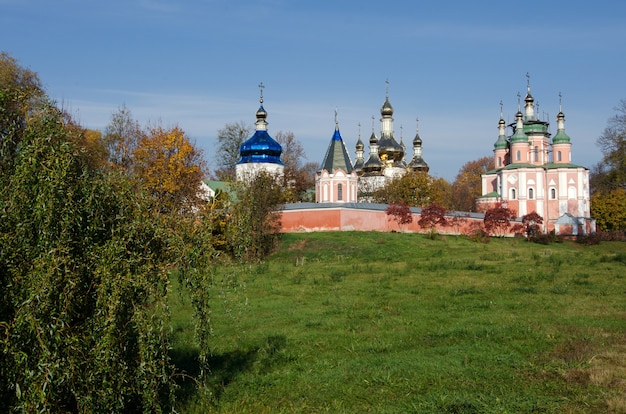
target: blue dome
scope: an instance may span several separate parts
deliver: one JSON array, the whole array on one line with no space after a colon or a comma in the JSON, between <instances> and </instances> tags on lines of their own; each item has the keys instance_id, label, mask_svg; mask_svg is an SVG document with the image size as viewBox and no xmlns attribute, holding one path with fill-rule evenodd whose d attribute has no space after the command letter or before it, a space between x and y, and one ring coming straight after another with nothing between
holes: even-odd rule
<instances>
[{"instance_id":1,"label":"blue dome","mask_svg":"<svg viewBox=\"0 0 626 414\"><path fill-rule=\"evenodd\" d=\"M253 163L272 163L284 165L280 158L282 151L281 145L270 136L266 130L256 130L253 136L242 144L240 148L240 152L241 160L236 164Z\"/></svg>"}]
</instances>

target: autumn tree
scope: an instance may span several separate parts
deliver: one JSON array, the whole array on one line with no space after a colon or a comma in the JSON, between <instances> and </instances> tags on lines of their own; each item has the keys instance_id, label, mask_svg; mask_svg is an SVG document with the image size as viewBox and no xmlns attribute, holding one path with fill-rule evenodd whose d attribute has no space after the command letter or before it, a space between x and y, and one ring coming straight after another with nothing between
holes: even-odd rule
<instances>
[{"instance_id":1,"label":"autumn tree","mask_svg":"<svg viewBox=\"0 0 626 414\"><path fill-rule=\"evenodd\" d=\"M599 229L609 231L622 230L626 229L626 220L623 215L626 210L626 200L625 196L626 186L626 100L622 100L616 109L617 114L608 120L607 126L596 142L603 154L602 160L592 168L590 173L591 199L591 216L595 219Z\"/></svg>"},{"instance_id":2,"label":"autumn tree","mask_svg":"<svg viewBox=\"0 0 626 414\"><path fill-rule=\"evenodd\" d=\"M543 223L543 217L534 211L530 213L522 216L522 227L526 236L527 240L531 240L537 235L541 233L541 227Z\"/></svg>"},{"instance_id":3,"label":"autumn tree","mask_svg":"<svg viewBox=\"0 0 626 414\"><path fill-rule=\"evenodd\" d=\"M445 206L447 197L446 186L447 182L443 179L439 178L433 178L425 172L409 172L401 177L396 178L389 182L384 187L374 191L373 198L375 202L387 204L393 203L397 203L401 200L409 205L418 207L428 205L434 202Z\"/></svg>"},{"instance_id":4,"label":"autumn tree","mask_svg":"<svg viewBox=\"0 0 626 414\"><path fill-rule=\"evenodd\" d=\"M397 203L392 203L386 208L385 212L388 217L397 223L400 229L402 229L404 225L409 224L413 222L413 215L409 206L401 200Z\"/></svg>"},{"instance_id":5,"label":"autumn tree","mask_svg":"<svg viewBox=\"0 0 626 414\"><path fill-rule=\"evenodd\" d=\"M236 164L240 158L240 147L254 133L254 128L243 121L228 123L221 129L217 132L217 146L214 157L217 167L214 171L216 178L223 181L234 181L236 174Z\"/></svg>"},{"instance_id":6,"label":"autumn tree","mask_svg":"<svg viewBox=\"0 0 626 414\"><path fill-rule=\"evenodd\" d=\"M594 193L591 197L591 215L596 221L598 228L605 231L621 231L626 230L626 189L620 188L616 188L608 191L601 191Z\"/></svg>"},{"instance_id":7,"label":"autumn tree","mask_svg":"<svg viewBox=\"0 0 626 414\"><path fill-rule=\"evenodd\" d=\"M110 123L106 127L102 139L108 153L108 160L112 168L117 169L132 175L133 160L134 152L139 142L145 134L138 121L133 119L131 111L123 104L116 113L112 114Z\"/></svg>"},{"instance_id":8,"label":"autumn tree","mask_svg":"<svg viewBox=\"0 0 626 414\"><path fill-rule=\"evenodd\" d=\"M496 205L485 212L484 221L484 226L487 233L502 237L506 234L510 227L510 222L516 218L516 213L507 207L502 203L496 203Z\"/></svg>"},{"instance_id":9,"label":"autumn tree","mask_svg":"<svg viewBox=\"0 0 626 414\"><path fill-rule=\"evenodd\" d=\"M423 207L420 214L420 218L418 222L419 226L423 228L428 228L431 234L434 234L437 226L444 227L448 225L448 221L446 217L447 212L445 208L441 206L436 203L431 203L429 206Z\"/></svg>"},{"instance_id":10,"label":"autumn tree","mask_svg":"<svg viewBox=\"0 0 626 414\"><path fill-rule=\"evenodd\" d=\"M493 157L487 156L468 162L461 167L452 184L451 199L451 208L458 211L475 211L475 200L482 195L482 180L481 175L494 168Z\"/></svg>"},{"instance_id":11,"label":"autumn tree","mask_svg":"<svg viewBox=\"0 0 626 414\"><path fill-rule=\"evenodd\" d=\"M193 145L182 129L178 127L168 129L158 126L150 129L139 141L133 155L133 162L134 176L150 193L159 210L163 212L186 212L193 211L200 201L199 196L200 185L205 173L205 162L202 157L202 151Z\"/></svg>"},{"instance_id":12,"label":"autumn tree","mask_svg":"<svg viewBox=\"0 0 626 414\"><path fill-rule=\"evenodd\" d=\"M78 144L84 149L86 157L89 163L91 168L98 169L106 169L108 166L108 151L104 144L101 131L97 130L88 129L77 126L80 130L79 140Z\"/></svg>"},{"instance_id":13,"label":"autumn tree","mask_svg":"<svg viewBox=\"0 0 626 414\"><path fill-rule=\"evenodd\" d=\"M315 162L305 162L297 171L296 182L300 184L297 187L297 201L308 202L313 202L315 199L315 175L319 168L319 164Z\"/></svg>"}]
</instances>

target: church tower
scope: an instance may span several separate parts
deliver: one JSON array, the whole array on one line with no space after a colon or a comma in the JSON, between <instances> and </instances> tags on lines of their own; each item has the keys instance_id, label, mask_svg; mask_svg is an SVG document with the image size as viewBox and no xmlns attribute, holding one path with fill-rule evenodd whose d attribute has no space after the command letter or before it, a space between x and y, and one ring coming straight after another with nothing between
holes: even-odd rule
<instances>
[{"instance_id":1,"label":"church tower","mask_svg":"<svg viewBox=\"0 0 626 414\"><path fill-rule=\"evenodd\" d=\"M559 107L559 112L557 115L557 132L552 141L553 153L553 160L555 164L566 164L571 162L571 141L569 136L565 132L565 116L562 111L561 93L559 97L560 102Z\"/></svg>"},{"instance_id":2,"label":"church tower","mask_svg":"<svg viewBox=\"0 0 626 414\"><path fill-rule=\"evenodd\" d=\"M357 192L358 176L354 169L347 150L340 134L337 111L335 111L335 130L330 142L325 156L321 166L315 177L316 195L316 202L321 203L334 203L357 202Z\"/></svg>"},{"instance_id":3,"label":"church tower","mask_svg":"<svg viewBox=\"0 0 626 414\"><path fill-rule=\"evenodd\" d=\"M267 113L263 106L263 83L259 84L260 92L260 106L256 113L256 130L252 137L243 143L240 148L240 159L236 165L236 177L237 181L251 181L255 175L262 171L266 172L277 177L283 175L284 169L284 165L280 158L282 151L281 145L271 137L267 131Z\"/></svg>"},{"instance_id":4,"label":"church tower","mask_svg":"<svg viewBox=\"0 0 626 414\"><path fill-rule=\"evenodd\" d=\"M365 162L364 157L364 145L361 140L360 131L360 122L359 125L359 131L358 138L357 142L355 146L355 153L356 157L354 165L354 169L359 177L362 173L362 169Z\"/></svg>"},{"instance_id":5,"label":"church tower","mask_svg":"<svg viewBox=\"0 0 626 414\"><path fill-rule=\"evenodd\" d=\"M394 110L389 101L388 88L389 81L387 81L386 99L381 109L381 137L378 143L378 153L384 167L383 172L384 176L392 179L403 175L406 171L406 164L404 160L404 150L400 144L395 140L393 125L393 116Z\"/></svg>"},{"instance_id":6,"label":"church tower","mask_svg":"<svg viewBox=\"0 0 626 414\"><path fill-rule=\"evenodd\" d=\"M425 160L423 159L422 154L422 140L419 135L418 119L416 119L416 134L413 140L413 156L410 162L407 167L407 170L410 172L416 171L423 172L429 172L429 167Z\"/></svg>"},{"instance_id":7,"label":"church tower","mask_svg":"<svg viewBox=\"0 0 626 414\"><path fill-rule=\"evenodd\" d=\"M386 180L383 174L384 165L381 160L378 153L379 145L378 146L379 141L374 130L374 116L372 116L372 131L369 140L369 156L363 165L359 174L359 200L367 202L371 201L372 195L376 190L384 186Z\"/></svg>"}]
</instances>

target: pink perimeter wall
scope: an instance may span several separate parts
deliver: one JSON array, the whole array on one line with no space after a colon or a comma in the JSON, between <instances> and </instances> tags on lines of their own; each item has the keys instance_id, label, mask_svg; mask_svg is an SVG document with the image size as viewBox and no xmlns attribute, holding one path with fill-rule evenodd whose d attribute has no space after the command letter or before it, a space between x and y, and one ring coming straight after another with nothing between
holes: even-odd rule
<instances>
[{"instance_id":1,"label":"pink perimeter wall","mask_svg":"<svg viewBox=\"0 0 626 414\"><path fill-rule=\"evenodd\" d=\"M415 232L425 232L431 230L420 227L417 223L420 218L420 209L412 207L413 217L413 222L400 227L392 218L384 212L388 205L360 203L335 203L331 204L300 203L286 205L281 217L282 232L346 231L392 231ZM436 228L439 233L459 234L467 232L473 223L483 223L483 214L457 213L451 212L450 220L456 214L459 218L455 224L444 228Z\"/></svg>"}]
</instances>

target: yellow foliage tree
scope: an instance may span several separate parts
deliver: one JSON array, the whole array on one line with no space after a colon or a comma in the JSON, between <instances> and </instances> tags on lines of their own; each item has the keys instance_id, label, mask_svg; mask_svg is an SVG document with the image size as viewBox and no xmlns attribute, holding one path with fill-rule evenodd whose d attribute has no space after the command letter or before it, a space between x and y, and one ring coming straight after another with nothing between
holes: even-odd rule
<instances>
[{"instance_id":1,"label":"yellow foliage tree","mask_svg":"<svg viewBox=\"0 0 626 414\"><path fill-rule=\"evenodd\" d=\"M434 202L447 208L449 201L449 184L443 178L433 178L426 172L411 172L389 182L385 186L374 193L374 201L387 204L403 202L410 206L420 207L429 205Z\"/></svg>"},{"instance_id":2,"label":"yellow foliage tree","mask_svg":"<svg viewBox=\"0 0 626 414\"><path fill-rule=\"evenodd\" d=\"M599 229L609 231L626 230L626 190L620 188L605 192L597 192L591 196L591 216L595 219Z\"/></svg>"},{"instance_id":3,"label":"yellow foliage tree","mask_svg":"<svg viewBox=\"0 0 626 414\"><path fill-rule=\"evenodd\" d=\"M147 134L140 139L134 152L134 174L137 179L153 196L159 210L163 212L169 212L173 211L182 212L194 211L200 201L199 192L202 178L204 177L206 165L202 157L202 151L194 146L187 137L182 129L178 127L168 129L158 126L149 129Z\"/></svg>"}]
</instances>

